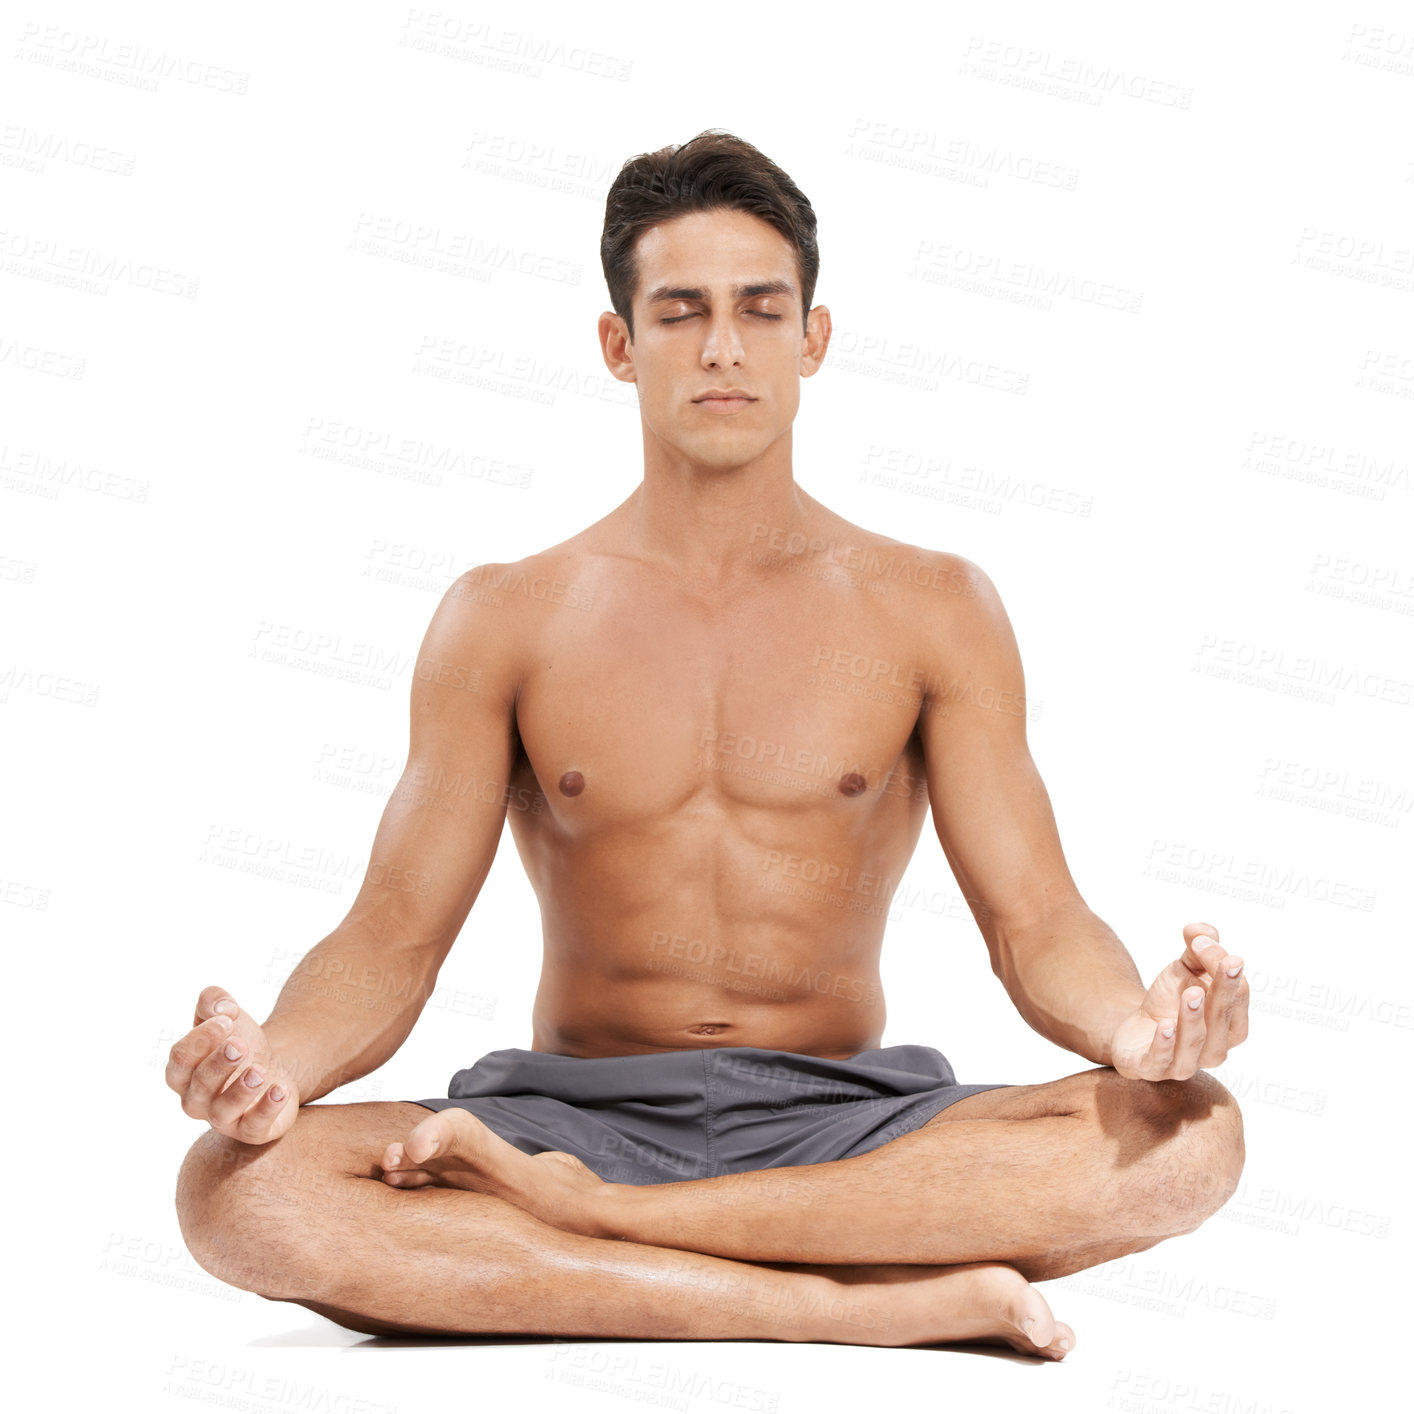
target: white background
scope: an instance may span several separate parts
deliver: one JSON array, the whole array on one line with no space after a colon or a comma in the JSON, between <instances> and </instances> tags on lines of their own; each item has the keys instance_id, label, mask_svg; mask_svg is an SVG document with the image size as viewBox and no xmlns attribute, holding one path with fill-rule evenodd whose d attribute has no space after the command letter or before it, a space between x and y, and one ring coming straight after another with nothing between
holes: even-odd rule
<instances>
[{"instance_id":1,"label":"white background","mask_svg":"<svg viewBox=\"0 0 1414 1414\"><path fill-rule=\"evenodd\" d=\"M0 88L0 698L7 762L0 914L14 971L8 1171L22 1257L11 1284L35 1321L36 1376L55 1402L78 1385L152 1409L429 1407L447 1395L593 1408L651 1407L656 1366L722 1381L677 1408L855 1408L885 1388L909 1408L985 1398L1001 1408L1310 1411L1364 1404L1407 1320L1394 1277L1408 1259L1404 1097L1410 1050L1411 472L1414 25L1397 6L997 7L746 10L642 6L285 7L31 6L6 18ZM176 1167L196 1133L161 1080L200 987L217 981L263 1017L295 959L343 917L405 749L410 662L441 590L460 570L553 544L620 503L639 478L633 395L602 370L593 323L607 302L596 255L606 187L623 159L710 127L743 135L786 168L815 203L836 346L805 394L795 439L798 481L830 507L873 530L975 559L1000 587L1026 662L1031 739L1080 889L1151 975L1177 952L1184 921L1207 917L1250 969L1252 1036L1218 1072L1243 1104L1249 1161L1237 1197L1196 1234L1043 1288L1079 1343L1061 1367L970 1353L755 1344L457 1345L383 1349L302 1311L221 1287L185 1255L171 1203ZM938 1045L964 1081L1046 1081L1086 1066L1028 1030L996 982L931 831L926 831L885 943L890 1043ZM526 1045L539 954L536 909L508 838L432 1004L395 1060L331 1100L422 1098L491 1048ZM589 1383L624 1357L610 1391Z\"/></svg>"}]
</instances>

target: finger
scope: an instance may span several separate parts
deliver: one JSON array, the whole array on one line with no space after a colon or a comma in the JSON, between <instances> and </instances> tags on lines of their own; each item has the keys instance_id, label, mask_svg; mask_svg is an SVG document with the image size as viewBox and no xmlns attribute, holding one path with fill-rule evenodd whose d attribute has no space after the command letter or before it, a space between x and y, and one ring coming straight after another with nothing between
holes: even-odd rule
<instances>
[{"instance_id":1,"label":"finger","mask_svg":"<svg viewBox=\"0 0 1414 1414\"><path fill-rule=\"evenodd\" d=\"M263 1064L242 1057L233 1064L237 1072L224 1089L211 1100L208 1114L211 1124L222 1132L234 1135L244 1117L255 1105L272 1083Z\"/></svg>"},{"instance_id":2,"label":"finger","mask_svg":"<svg viewBox=\"0 0 1414 1414\"><path fill-rule=\"evenodd\" d=\"M215 1017L199 1025L172 1046L164 1075L165 1083L184 1098L183 1108L189 1114L195 1114L185 1103L195 1073L224 1042L232 1030L229 1018ZM203 1113L193 1117L204 1117Z\"/></svg>"},{"instance_id":3,"label":"finger","mask_svg":"<svg viewBox=\"0 0 1414 1414\"><path fill-rule=\"evenodd\" d=\"M1157 1023L1154 1036L1141 1062L1140 1069L1140 1078L1155 1080L1168 1078L1172 1069L1177 1041L1177 1024L1174 1018L1161 1018Z\"/></svg>"},{"instance_id":4,"label":"finger","mask_svg":"<svg viewBox=\"0 0 1414 1414\"><path fill-rule=\"evenodd\" d=\"M399 1142L388 1145L382 1158L383 1180L393 1187L418 1187L425 1186L435 1181L434 1175L412 1163L406 1156L403 1145Z\"/></svg>"},{"instance_id":5,"label":"finger","mask_svg":"<svg viewBox=\"0 0 1414 1414\"><path fill-rule=\"evenodd\" d=\"M1196 1072L1206 1033L1204 1016L1205 990L1195 985L1185 989L1180 999L1176 1041L1173 1064L1168 1079L1188 1079Z\"/></svg>"},{"instance_id":6,"label":"finger","mask_svg":"<svg viewBox=\"0 0 1414 1414\"><path fill-rule=\"evenodd\" d=\"M240 1009L228 992L223 988L216 986L209 986L203 990L199 996L194 1015L194 1025L198 1025L216 1014L226 1014L233 1022L239 1018Z\"/></svg>"},{"instance_id":7,"label":"finger","mask_svg":"<svg viewBox=\"0 0 1414 1414\"><path fill-rule=\"evenodd\" d=\"M1246 1040L1248 1033L1250 988L1244 967L1234 982L1234 1000L1229 1022L1228 1050Z\"/></svg>"},{"instance_id":8,"label":"finger","mask_svg":"<svg viewBox=\"0 0 1414 1414\"><path fill-rule=\"evenodd\" d=\"M1207 1033L1204 1046L1199 1058L1200 1068L1222 1064L1234 1042L1231 1033L1239 997L1245 1000L1248 990L1242 966L1242 959L1233 954L1228 954L1221 964L1217 978L1209 991L1206 1011Z\"/></svg>"},{"instance_id":9,"label":"finger","mask_svg":"<svg viewBox=\"0 0 1414 1414\"><path fill-rule=\"evenodd\" d=\"M1180 961L1196 976L1216 976L1226 952L1218 940L1216 931L1210 924L1190 923L1184 927L1185 948Z\"/></svg>"},{"instance_id":10,"label":"finger","mask_svg":"<svg viewBox=\"0 0 1414 1414\"><path fill-rule=\"evenodd\" d=\"M264 1144L282 1136L293 1123L297 1113L297 1107L287 1089L278 1082L266 1084L257 1101L244 1112L236 1123L232 1137L249 1144Z\"/></svg>"},{"instance_id":11,"label":"finger","mask_svg":"<svg viewBox=\"0 0 1414 1414\"><path fill-rule=\"evenodd\" d=\"M213 1103L230 1085L234 1078L251 1064L248 1049L237 1031L233 1030L221 1038L206 1059L194 1071L190 1079L183 1102L185 1112L197 1118L209 1118Z\"/></svg>"}]
</instances>

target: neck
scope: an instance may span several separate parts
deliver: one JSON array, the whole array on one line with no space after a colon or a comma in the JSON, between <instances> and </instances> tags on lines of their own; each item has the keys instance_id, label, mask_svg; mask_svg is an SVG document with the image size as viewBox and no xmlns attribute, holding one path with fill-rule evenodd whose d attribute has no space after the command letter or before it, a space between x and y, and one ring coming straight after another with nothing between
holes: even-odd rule
<instances>
[{"instance_id":1,"label":"neck","mask_svg":"<svg viewBox=\"0 0 1414 1414\"><path fill-rule=\"evenodd\" d=\"M810 498L794 483L789 432L757 460L735 467L704 466L645 447L644 480L624 506L642 552L693 578L719 582L749 568L757 556L769 553L771 543L801 530L807 521Z\"/></svg>"}]
</instances>

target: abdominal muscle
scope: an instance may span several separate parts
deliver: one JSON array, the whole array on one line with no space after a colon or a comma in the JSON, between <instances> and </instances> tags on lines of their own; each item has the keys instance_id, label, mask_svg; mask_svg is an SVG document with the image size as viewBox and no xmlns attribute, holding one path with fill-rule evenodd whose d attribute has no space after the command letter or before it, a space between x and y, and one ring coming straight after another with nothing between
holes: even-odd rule
<instances>
[{"instance_id":1,"label":"abdominal muscle","mask_svg":"<svg viewBox=\"0 0 1414 1414\"><path fill-rule=\"evenodd\" d=\"M596 928L546 929L545 960L533 1014L533 1049L574 1056L605 1056L730 1046L783 1050L840 1059L880 1046L885 1020L885 1006L878 970L883 920L836 917L814 918L808 931L776 920L744 922L739 928L716 929L711 939L684 936L621 917L608 936ZM668 916L693 916L675 908Z\"/></svg>"},{"instance_id":2,"label":"abdominal muscle","mask_svg":"<svg viewBox=\"0 0 1414 1414\"><path fill-rule=\"evenodd\" d=\"M532 1049L586 1058L744 1045L840 1059L880 1046L884 1020L883 997L869 1005L819 997L780 1001L747 1002L724 987L658 982L627 986L621 983L604 992L599 1005L593 987L575 987L572 975L542 983L535 1005ZM578 996L573 1005L557 1005L559 994L573 987Z\"/></svg>"},{"instance_id":3,"label":"abdominal muscle","mask_svg":"<svg viewBox=\"0 0 1414 1414\"><path fill-rule=\"evenodd\" d=\"M727 798L721 782L677 787L666 770L642 773L663 798L646 802L630 797L626 787L585 770L583 789L548 791L544 810L511 812L510 828L541 909L544 945L542 973L534 1007L532 1049L584 1058L724 1047L756 1047L840 1059L881 1046L887 1013L878 968L892 891L913 851L927 807L921 795L900 792L790 791L747 803ZM911 752L898 763L921 777L921 761Z\"/></svg>"}]
</instances>

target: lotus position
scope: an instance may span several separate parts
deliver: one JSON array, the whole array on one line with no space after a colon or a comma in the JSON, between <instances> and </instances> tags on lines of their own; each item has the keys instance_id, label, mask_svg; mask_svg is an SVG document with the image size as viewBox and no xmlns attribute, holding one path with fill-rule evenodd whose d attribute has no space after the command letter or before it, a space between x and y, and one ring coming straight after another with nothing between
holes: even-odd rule
<instances>
[{"instance_id":1,"label":"lotus position","mask_svg":"<svg viewBox=\"0 0 1414 1414\"><path fill-rule=\"evenodd\" d=\"M1207 922L1176 924L1152 983L1077 890L1027 741L1023 670L1003 603L983 569L952 550L911 544L851 525L796 484L791 445L802 380L822 370L832 330L828 309L812 303L819 261L812 206L782 170L741 139L712 132L628 162L610 189L601 252L613 310L598 320L603 358L615 378L635 385L642 419L643 480L622 504L570 539L515 563L479 565L453 582L431 620L413 672L409 758L375 834L369 868L347 916L297 966L262 1025L221 987L207 986L165 1072L187 1115L208 1123L183 1166L176 1195L182 1230L198 1262L225 1281L373 1335L417 1332L920 1345L989 1342L1057 1361L1076 1340L1035 1285L1193 1231L1234 1192L1243 1162L1242 1120L1233 1098L1209 1073L1248 1032L1244 965ZM1049 1083L959 1082L933 1034L887 1046L879 964L891 897L929 817L1006 993L1028 1025L1087 1064ZM544 954L527 1047L496 1050L455 1073L444 1097L377 1103L310 1103L383 1065L409 1035L488 875L506 820L540 905ZM585 447L578 478L623 449ZM470 948L524 945L470 927Z\"/></svg>"}]
</instances>

